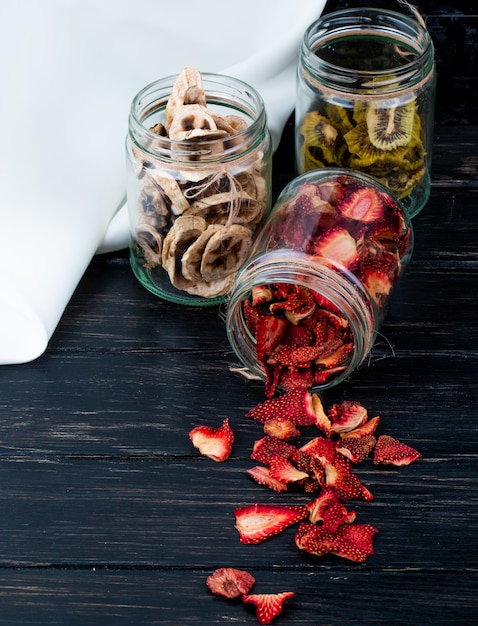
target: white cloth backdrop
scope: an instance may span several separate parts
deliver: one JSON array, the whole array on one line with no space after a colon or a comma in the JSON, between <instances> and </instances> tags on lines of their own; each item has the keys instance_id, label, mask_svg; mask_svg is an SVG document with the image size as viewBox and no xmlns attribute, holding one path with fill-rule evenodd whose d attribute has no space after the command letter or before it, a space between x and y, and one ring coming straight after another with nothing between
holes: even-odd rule
<instances>
[{"instance_id":1,"label":"white cloth backdrop","mask_svg":"<svg viewBox=\"0 0 478 626\"><path fill-rule=\"evenodd\" d=\"M169 2L160 0L1 0L0 5L0 276L0 364L25 363L43 354L70 298L94 254L125 247L129 241L125 206L125 166L124 145L130 101L143 86L163 76L179 73L185 65L194 65L204 72L221 72L241 78L258 89L265 101L275 148L294 105L296 64L304 31L321 13L326 0L180 0Z\"/></svg>"}]
</instances>

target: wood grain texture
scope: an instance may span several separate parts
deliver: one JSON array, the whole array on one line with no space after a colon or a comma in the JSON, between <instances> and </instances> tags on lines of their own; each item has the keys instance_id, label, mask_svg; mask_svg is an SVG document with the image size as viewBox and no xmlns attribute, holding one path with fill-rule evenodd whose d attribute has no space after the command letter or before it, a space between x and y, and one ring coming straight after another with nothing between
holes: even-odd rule
<instances>
[{"instance_id":1,"label":"wood grain texture","mask_svg":"<svg viewBox=\"0 0 478 626\"><path fill-rule=\"evenodd\" d=\"M257 577L255 592L296 591L276 625L339 626L432 624L468 626L476 621L478 562L478 495L476 473L478 449L478 319L476 302L478 283L478 156L477 127L441 125L435 132L431 201L414 220L415 249L368 361L345 382L322 395L326 408L345 399L360 400L372 415L381 415L379 434L387 433L419 449L424 456L415 465L399 468L374 466L370 458L353 470L374 495L374 502L352 501L347 506L357 511L358 520L378 526L374 555L361 565L331 556L317 558L298 551L294 543L294 528L257 546L241 545L234 523L234 508L255 502L304 503L311 498L297 489L278 495L254 483L247 475L253 442L262 436L261 427L244 416L249 409L264 398L263 383L245 379L233 369L239 364L228 343L224 323L224 307L178 307L151 296L133 277L125 251L95 257L78 287L45 354L33 363L0 367L0 624L11 626L37 624L80 626L258 624L253 611L238 602L229 603L208 593L204 580L216 567L233 566L250 570ZM217 425L227 416L236 434L231 458L221 465L201 456L188 439L190 429L202 423ZM291 117L274 160L274 195L294 176ZM440 19L451 19L451 7L437 9L423 2ZM314 428L302 428L300 444L318 433ZM472 15L470 4L460 3L462 14Z\"/></svg>"}]
</instances>

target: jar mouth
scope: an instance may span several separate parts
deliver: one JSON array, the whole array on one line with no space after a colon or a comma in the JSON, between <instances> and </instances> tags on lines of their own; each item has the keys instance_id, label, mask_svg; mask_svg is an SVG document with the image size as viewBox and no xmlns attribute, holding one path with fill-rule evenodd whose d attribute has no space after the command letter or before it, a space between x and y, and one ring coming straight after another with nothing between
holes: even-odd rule
<instances>
[{"instance_id":1,"label":"jar mouth","mask_svg":"<svg viewBox=\"0 0 478 626\"><path fill-rule=\"evenodd\" d=\"M265 381L266 373L263 366L257 361L256 340L247 325L242 304L254 287L270 283L285 283L307 287L312 289L329 300L334 306L338 307L349 324L353 338L353 352L345 364L346 368L336 376L328 379L323 383L313 384L312 390L324 389L337 385L348 377L366 359L375 339L376 313L374 304L357 278L342 266L331 261L321 264L311 262L310 255L296 250L281 249L254 256L239 272L236 278L236 284L240 286L234 293L228 303L226 317L226 327L229 341L234 351L246 368Z\"/></svg>"},{"instance_id":2,"label":"jar mouth","mask_svg":"<svg viewBox=\"0 0 478 626\"><path fill-rule=\"evenodd\" d=\"M194 168L196 163L200 168L205 162L227 161L236 158L240 154L247 153L257 148L264 139L267 129L267 122L264 103L260 94L250 85L238 79L229 76L211 73L202 73L203 84L205 92L207 107L221 114L237 115L247 121L247 127L224 139L190 140L173 140L157 134L151 130L158 122L164 121L166 106L177 76L171 75L148 84L134 97L131 105L129 119L130 138L138 149L147 152L153 157L170 161L187 161L190 166Z\"/></svg>"},{"instance_id":3,"label":"jar mouth","mask_svg":"<svg viewBox=\"0 0 478 626\"><path fill-rule=\"evenodd\" d=\"M368 8L363 9L353 8L326 14L309 26L305 33L302 44L302 63L306 71L321 78L321 84L347 92L361 89L363 93L377 93L381 95L409 87L411 81L416 82L427 77L433 70L434 47L429 33L421 23L412 17L393 11ZM345 38L362 41L366 38L384 41L403 47L404 51L398 55L400 62L391 62L387 67L368 69L356 61L361 55L353 55L354 63L341 64L328 60L321 50Z\"/></svg>"}]
</instances>

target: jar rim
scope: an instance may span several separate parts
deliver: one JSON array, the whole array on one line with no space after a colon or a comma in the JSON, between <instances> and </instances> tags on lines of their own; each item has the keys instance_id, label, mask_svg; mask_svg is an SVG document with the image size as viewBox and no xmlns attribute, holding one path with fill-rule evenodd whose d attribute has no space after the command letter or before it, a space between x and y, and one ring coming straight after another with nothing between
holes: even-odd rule
<instances>
[{"instance_id":1,"label":"jar rim","mask_svg":"<svg viewBox=\"0 0 478 626\"><path fill-rule=\"evenodd\" d=\"M376 316L375 306L358 279L338 264L327 262L330 266L310 263L310 256L297 250L281 249L253 256L238 273L235 280L235 287L229 297L226 315L226 330L230 344L238 357L249 370L261 378L266 379L265 370L256 358L255 341L247 326L242 307L242 303L254 286L271 283L286 283L304 286L316 291L340 308L350 326L354 341L353 350L345 370L335 377L313 385L312 390L324 389L338 384L349 377L352 372L365 360L375 340L376 330L375 326ZM274 280L267 280L270 275Z\"/></svg>"},{"instance_id":2,"label":"jar rim","mask_svg":"<svg viewBox=\"0 0 478 626\"><path fill-rule=\"evenodd\" d=\"M317 76L329 86L345 91L357 89L350 80L359 76L366 81L360 86L366 91L377 92L381 95L390 91L397 92L397 84L402 84L404 89L408 89L411 84L428 77L433 70L434 52L433 42L426 27L414 17L391 10L372 8L349 8L324 14L309 26L305 32L302 43L301 65L310 73ZM382 69L367 70L351 67L345 67L321 58L317 53L318 45L348 36L357 36L364 37L370 34L383 37L387 36L406 45L416 51L417 57L402 64Z\"/></svg>"},{"instance_id":3,"label":"jar rim","mask_svg":"<svg viewBox=\"0 0 478 626\"><path fill-rule=\"evenodd\" d=\"M193 144L190 140L175 140L156 134L144 122L154 114L165 109L170 94L177 76L176 74L157 79L144 86L134 97L131 103L129 118L129 136L138 148L151 154L153 157L170 161L187 161L189 167L203 166L205 162L212 162L232 160L243 154L254 150L267 134L267 119L264 102L261 95L254 87L238 78L218 73L201 72L207 103L220 104L240 113L249 122L246 128L224 139L195 140ZM235 97L233 106L229 98Z\"/></svg>"}]
</instances>

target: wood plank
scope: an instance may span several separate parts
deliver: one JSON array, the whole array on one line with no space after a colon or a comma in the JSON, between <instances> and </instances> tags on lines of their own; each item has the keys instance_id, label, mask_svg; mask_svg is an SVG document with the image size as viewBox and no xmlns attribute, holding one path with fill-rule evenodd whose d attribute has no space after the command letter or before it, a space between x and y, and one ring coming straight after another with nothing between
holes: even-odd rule
<instances>
[{"instance_id":1,"label":"wood plank","mask_svg":"<svg viewBox=\"0 0 478 626\"><path fill-rule=\"evenodd\" d=\"M222 465L202 457L186 459L19 459L0 459L3 486L0 495L2 530L0 534L0 567L29 567L47 565L59 568L97 567L212 568L226 565L265 568L287 567L302 568L305 577L309 571L324 566L334 572L357 568L348 562L332 555L316 557L298 550L294 543L295 527L258 545L241 545L234 523L234 508L255 503L305 504L314 498L298 489L278 495L252 481L245 473L255 463L234 458ZM423 571L476 569L476 537L478 529L477 487L475 477L476 457L467 460L456 455L455 459L426 458L406 468L379 468L365 462L354 471L374 495L374 502L352 501L347 503L348 509L357 511L357 522L374 524L380 531L375 541L375 553L360 568L368 571L405 569Z\"/></svg>"},{"instance_id":2,"label":"wood plank","mask_svg":"<svg viewBox=\"0 0 478 626\"><path fill-rule=\"evenodd\" d=\"M151 626L221 625L228 623L256 626L258 622L252 610L239 602L228 601L210 594L205 587L205 580L212 570L114 570L90 568L86 570L0 570L0 624L11 626L25 626L38 623L51 626L83 626L87 624L100 624L104 626L130 626L134 624L147 624ZM306 575L298 571L276 569L273 573L250 569L256 580L254 591L274 592L278 590L294 590L296 595L286 604L277 624L344 626L358 626L365 623L398 626L405 624L425 624L467 626L475 622L477 572L433 572L395 571L365 572L359 566L334 573L327 568L311 568ZM187 597L195 601L184 602Z\"/></svg>"}]
</instances>

